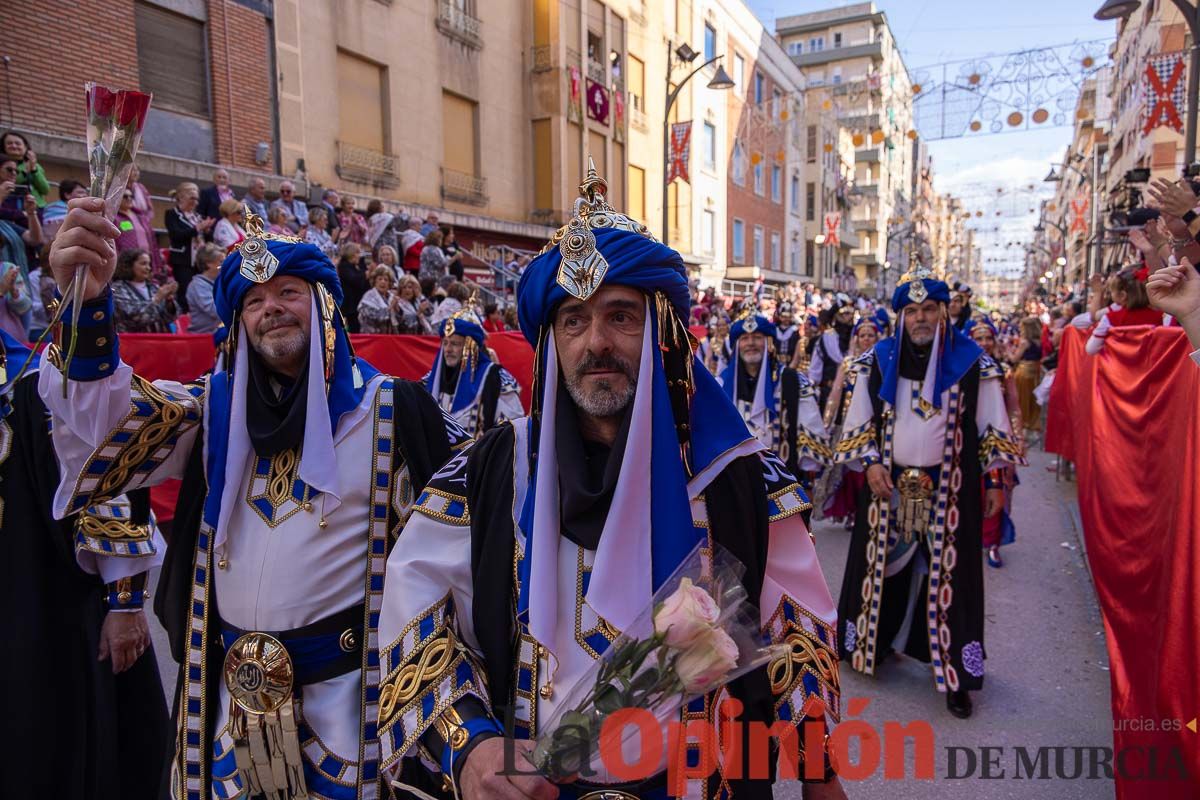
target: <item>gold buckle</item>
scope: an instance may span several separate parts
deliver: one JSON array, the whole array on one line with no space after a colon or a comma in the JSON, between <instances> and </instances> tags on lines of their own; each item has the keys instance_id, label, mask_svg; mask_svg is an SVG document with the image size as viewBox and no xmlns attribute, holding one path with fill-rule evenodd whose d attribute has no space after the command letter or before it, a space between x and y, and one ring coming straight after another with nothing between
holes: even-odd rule
<instances>
[{"instance_id":1,"label":"gold buckle","mask_svg":"<svg viewBox=\"0 0 1200 800\"><path fill-rule=\"evenodd\" d=\"M282 643L268 634L255 632L245 634L238 638L229 649L225 657L223 673L226 686L234 702L246 711L255 714L264 714L276 711L291 697L294 680L294 669L290 656Z\"/></svg>"}]
</instances>

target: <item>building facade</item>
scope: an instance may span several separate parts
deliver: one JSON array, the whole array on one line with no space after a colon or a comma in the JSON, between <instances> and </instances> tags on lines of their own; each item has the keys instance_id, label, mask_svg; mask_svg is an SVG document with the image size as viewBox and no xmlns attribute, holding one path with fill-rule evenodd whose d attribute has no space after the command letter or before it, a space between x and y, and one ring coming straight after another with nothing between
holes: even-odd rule
<instances>
[{"instance_id":1,"label":"building facade","mask_svg":"<svg viewBox=\"0 0 1200 800\"><path fill-rule=\"evenodd\" d=\"M776 18L776 32L787 53L802 71L808 91L829 86L840 124L851 132L856 164L855 186L864 201L859 220L875 219L875 227L858 229L859 245L851 259L861 285L881 288L888 251L889 220L908 217L912 196L912 157L911 138L915 135L912 112L912 83L884 14L870 1L810 13Z\"/></svg>"}]
</instances>

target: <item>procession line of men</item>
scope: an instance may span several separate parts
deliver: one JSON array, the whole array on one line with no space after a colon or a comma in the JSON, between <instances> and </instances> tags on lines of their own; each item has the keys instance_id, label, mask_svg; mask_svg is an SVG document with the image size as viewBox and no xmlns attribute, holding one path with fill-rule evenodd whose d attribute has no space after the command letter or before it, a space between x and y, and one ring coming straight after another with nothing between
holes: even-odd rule
<instances>
[{"instance_id":1,"label":"procession line of men","mask_svg":"<svg viewBox=\"0 0 1200 800\"><path fill-rule=\"evenodd\" d=\"M857 362L844 436L835 448L828 442L814 384L775 358L771 322L752 315L730 331L737 353L718 382L692 351L687 273L680 256L606 202L606 183L590 167L569 221L524 272L518 290L519 322L536 356L531 413L515 405L516 385L492 360L476 322L464 315L446 321L442 348L424 385L383 375L354 355L339 312L342 290L333 266L317 248L256 226L223 265L213 293L227 333L215 371L187 384L141 379L122 360L112 318L113 227L96 199L73 200L49 263L65 297L78 265L86 266L83 311L41 359L39 372L3 384L2 484L5 515L24 513L48 561L70 552L85 577L66 611L87 609L91 627L79 637L128 664L147 669L144 575L161 561L155 605L180 668L169 782L171 797L374 798L416 790L426 796L642 799L667 797L666 772L629 784L604 771L564 786L506 768L506 755L538 734L582 677L690 552L725 550L744 565L743 587L759 608L762 636L780 648L772 663L685 705L683 720L718 723L723 700L739 701L742 721L801 725L813 707L828 726L839 719L838 655L871 674L890 643L928 660L954 711L982 679L982 582L973 580L982 474L1013 454L1002 398L996 415L992 362L945 322L945 284L916 273L896 292L897 332ZM874 493L852 540L840 625L807 528L808 498L800 480L834 459L865 468ZM736 775L720 758L714 773L688 782L689 797L770 798L772 781ZM113 713L123 726L140 713L151 741L165 726L161 687L148 677ZM145 490L172 477L184 481L169 547L153 533ZM122 788L155 780L159 758L148 744L142 756L106 763ZM821 776L805 784L808 799L845 797L824 750L802 754ZM57 768L4 794L16 798L62 792ZM84 772L111 754L83 746L74 751ZM7 378L23 355L19 344L6 340ZM71 796L114 796L98 783ZM62 540L74 527L74 551Z\"/></svg>"}]
</instances>

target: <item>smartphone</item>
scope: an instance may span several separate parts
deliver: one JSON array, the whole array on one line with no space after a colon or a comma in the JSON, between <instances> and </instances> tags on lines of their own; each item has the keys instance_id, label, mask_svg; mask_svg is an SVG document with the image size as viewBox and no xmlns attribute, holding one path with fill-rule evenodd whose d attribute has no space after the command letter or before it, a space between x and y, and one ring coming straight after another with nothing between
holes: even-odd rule
<instances>
[{"instance_id":1,"label":"smartphone","mask_svg":"<svg viewBox=\"0 0 1200 800\"><path fill-rule=\"evenodd\" d=\"M15 197L23 198L29 196L30 192L30 187L27 185L15 185L11 193Z\"/></svg>"}]
</instances>

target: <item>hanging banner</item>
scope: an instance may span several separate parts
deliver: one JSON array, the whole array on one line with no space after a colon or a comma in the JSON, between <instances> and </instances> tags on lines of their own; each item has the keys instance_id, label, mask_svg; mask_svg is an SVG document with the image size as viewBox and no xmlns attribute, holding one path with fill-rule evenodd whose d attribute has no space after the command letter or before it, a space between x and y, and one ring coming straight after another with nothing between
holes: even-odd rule
<instances>
[{"instance_id":1,"label":"hanging banner","mask_svg":"<svg viewBox=\"0 0 1200 800\"><path fill-rule=\"evenodd\" d=\"M581 69L576 65L572 65L567 68L568 84L568 96L567 117L569 121L582 124L582 100Z\"/></svg>"},{"instance_id":2,"label":"hanging banner","mask_svg":"<svg viewBox=\"0 0 1200 800\"><path fill-rule=\"evenodd\" d=\"M608 125L610 112L610 101L608 89L601 84L589 78L586 81L587 111L589 118L603 125Z\"/></svg>"},{"instance_id":3,"label":"hanging banner","mask_svg":"<svg viewBox=\"0 0 1200 800\"><path fill-rule=\"evenodd\" d=\"M614 140L619 143L625 142L625 106L624 91L618 88L613 92Z\"/></svg>"},{"instance_id":4,"label":"hanging banner","mask_svg":"<svg viewBox=\"0 0 1200 800\"><path fill-rule=\"evenodd\" d=\"M1180 133L1183 129L1181 115L1186 105L1186 87L1184 79L1185 60L1183 51L1152 56L1148 59L1143 82L1143 92L1145 99L1142 132L1144 136L1157 127L1168 126Z\"/></svg>"},{"instance_id":5,"label":"hanging banner","mask_svg":"<svg viewBox=\"0 0 1200 800\"><path fill-rule=\"evenodd\" d=\"M668 183L679 177L685 182L690 183L689 170L691 121L672 124L670 130L669 166L667 179Z\"/></svg>"},{"instance_id":6,"label":"hanging banner","mask_svg":"<svg viewBox=\"0 0 1200 800\"><path fill-rule=\"evenodd\" d=\"M1090 203L1088 195L1081 193L1074 198L1070 203L1072 214L1072 219L1070 227L1070 233L1081 233L1086 235L1089 227L1088 220L1088 214Z\"/></svg>"},{"instance_id":7,"label":"hanging banner","mask_svg":"<svg viewBox=\"0 0 1200 800\"><path fill-rule=\"evenodd\" d=\"M840 240L839 231L841 223L841 212L831 212L824 215L825 238L824 243L825 246L836 246L840 245Z\"/></svg>"}]
</instances>

